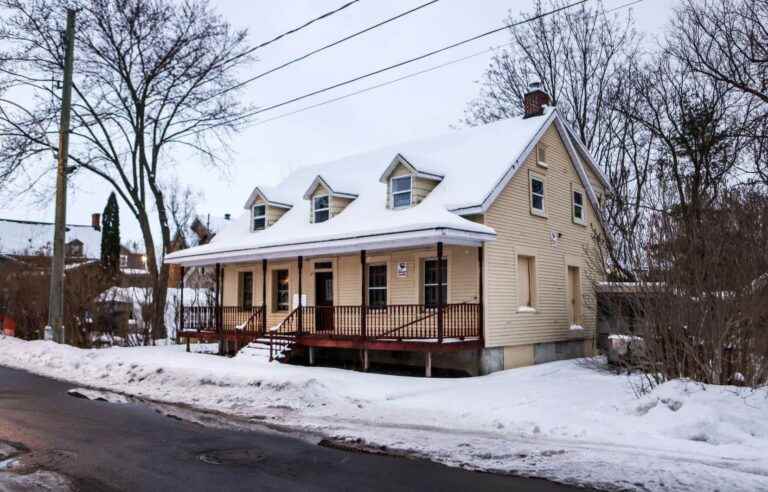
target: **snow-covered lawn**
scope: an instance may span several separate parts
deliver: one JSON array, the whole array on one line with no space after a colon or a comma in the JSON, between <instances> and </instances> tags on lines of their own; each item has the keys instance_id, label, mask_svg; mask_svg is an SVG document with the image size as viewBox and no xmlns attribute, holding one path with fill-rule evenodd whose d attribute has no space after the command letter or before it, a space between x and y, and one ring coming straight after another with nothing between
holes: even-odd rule
<instances>
[{"instance_id":1,"label":"snow-covered lawn","mask_svg":"<svg viewBox=\"0 0 768 492\"><path fill-rule=\"evenodd\" d=\"M668 383L637 399L627 379L596 368L594 361L565 361L500 372L484 377L460 379L430 379L368 374L338 369L298 367L268 362L259 352L243 351L234 360L198 353L185 353L183 346L83 350L46 342L28 342L0 337L0 364L87 385L167 402L182 403L245 417L253 417L342 440L423 457L454 466L516 473L610 489L648 490L743 491L768 490L768 391L753 392L732 387L703 386L679 381Z\"/></svg>"}]
</instances>

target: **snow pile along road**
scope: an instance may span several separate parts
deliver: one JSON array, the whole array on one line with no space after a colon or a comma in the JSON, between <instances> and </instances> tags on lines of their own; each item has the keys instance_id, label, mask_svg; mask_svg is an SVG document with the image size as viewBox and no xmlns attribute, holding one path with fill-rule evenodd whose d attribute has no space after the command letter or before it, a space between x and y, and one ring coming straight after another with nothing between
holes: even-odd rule
<instances>
[{"instance_id":1,"label":"snow pile along road","mask_svg":"<svg viewBox=\"0 0 768 492\"><path fill-rule=\"evenodd\" d=\"M7 337L0 339L0 364L70 381L79 386L90 386L170 403L182 403L244 417L255 417L304 431L312 431L343 442L417 456L455 466L528 475L615 490L768 491L768 392L673 381L640 398L635 397L627 378L598 369L592 361L565 361L500 372L485 377L458 379L429 379L369 374L337 369L300 367L267 362L261 355L245 352L232 359L185 351L183 346L83 350L46 342L26 342Z\"/></svg>"}]
</instances>

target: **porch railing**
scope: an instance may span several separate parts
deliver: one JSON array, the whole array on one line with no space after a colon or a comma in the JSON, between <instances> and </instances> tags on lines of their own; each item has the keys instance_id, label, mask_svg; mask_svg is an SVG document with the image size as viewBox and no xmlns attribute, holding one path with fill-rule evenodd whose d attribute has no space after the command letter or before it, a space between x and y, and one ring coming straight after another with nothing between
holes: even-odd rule
<instances>
[{"instance_id":1,"label":"porch railing","mask_svg":"<svg viewBox=\"0 0 768 492\"><path fill-rule=\"evenodd\" d=\"M239 330L251 332L262 331L262 306L249 307L229 306L192 306L183 308L183 320L182 331L202 331Z\"/></svg>"},{"instance_id":2,"label":"porch railing","mask_svg":"<svg viewBox=\"0 0 768 492\"><path fill-rule=\"evenodd\" d=\"M323 306L306 306L301 308L301 328L299 324L299 309L294 310L276 329L275 335L292 335L321 336L332 338L363 338L369 340L403 340L438 341L441 334L443 339L449 338L462 339L481 337L481 305L476 303L463 303L443 305L443 328L439 331L438 309L420 304L396 305L389 305L381 307L367 307L351 305ZM365 333L363 333L362 313L364 308L367 313L365 319Z\"/></svg>"}]
</instances>

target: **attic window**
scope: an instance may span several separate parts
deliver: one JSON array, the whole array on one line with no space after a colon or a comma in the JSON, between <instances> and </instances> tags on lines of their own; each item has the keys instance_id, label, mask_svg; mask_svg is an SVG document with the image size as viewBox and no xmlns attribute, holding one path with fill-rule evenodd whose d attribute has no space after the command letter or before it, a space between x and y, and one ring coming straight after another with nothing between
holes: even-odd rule
<instances>
[{"instance_id":1,"label":"attic window","mask_svg":"<svg viewBox=\"0 0 768 492\"><path fill-rule=\"evenodd\" d=\"M537 165L544 168L548 168L547 159L547 147L544 143L540 143L536 146L537 152Z\"/></svg>"},{"instance_id":2,"label":"attic window","mask_svg":"<svg viewBox=\"0 0 768 492\"><path fill-rule=\"evenodd\" d=\"M257 205L253 207L253 214L252 216L253 220L252 229L253 231L264 230L266 226L266 205Z\"/></svg>"},{"instance_id":3,"label":"attic window","mask_svg":"<svg viewBox=\"0 0 768 492\"><path fill-rule=\"evenodd\" d=\"M391 200L392 208L402 208L409 207L412 203L412 176L399 176L391 179Z\"/></svg>"},{"instance_id":4,"label":"attic window","mask_svg":"<svg viewBox=\"0 0 768 492\"><path fill-rule=\"evenodd\" d=\"M320 223L329 220L330 216L329 199L329 195L325 195L321 196L317 196L313 198L313 215L315 223Z\"/></svg>"}]
</instances>

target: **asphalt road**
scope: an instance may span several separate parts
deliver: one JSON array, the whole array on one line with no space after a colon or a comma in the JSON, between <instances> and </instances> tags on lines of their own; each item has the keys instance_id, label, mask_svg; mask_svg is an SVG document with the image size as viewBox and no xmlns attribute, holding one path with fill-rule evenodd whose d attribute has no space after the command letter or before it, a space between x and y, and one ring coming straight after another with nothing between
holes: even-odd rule
<instances>
[{"instance_id":1,"label":"asphalt road","mask_svg":"<svg viewBox=\"0 0 768 492\"><path fill-rule=\"evenodd\" d=\"M24 444L31 452L22 460L29 464L65 474L74 480L79 490L88 491L213 491L374 490L436 490L445 491L492 490L545 492L586 490L539 480L470 472L421 461L345 451L317 445L307 440L271 431L222 429L167 417L140 403L119 404L75 398L66 393L74 385L0 367L0 439Z\"/></svg>"}]
</instances>

